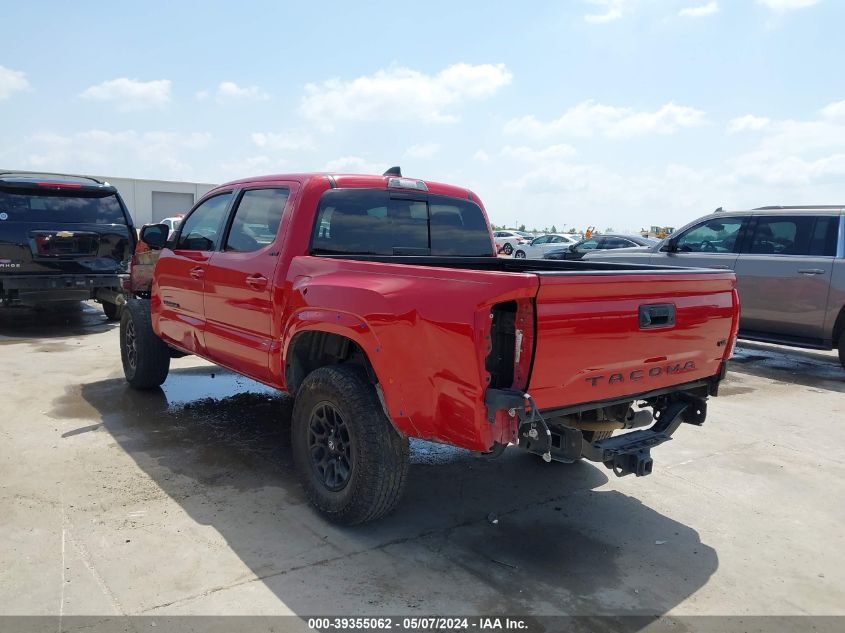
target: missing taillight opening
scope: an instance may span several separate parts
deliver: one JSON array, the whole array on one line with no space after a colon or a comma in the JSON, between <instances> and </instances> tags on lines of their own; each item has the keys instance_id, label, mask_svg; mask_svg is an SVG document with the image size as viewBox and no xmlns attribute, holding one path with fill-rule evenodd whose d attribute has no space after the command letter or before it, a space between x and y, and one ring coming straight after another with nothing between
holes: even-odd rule
<instances>
[{"instance_id":1,"label":"missing taillight opening","mask_svg":"<svg viewBox=\"0 0 845 633\"><path fill-rule=\"evenodd\" d=\"M513 301L493 305L490 314L491 320L489 353L486 359L485 369L490 373L490 387L495 388L509 388L513 385L517 335L515 325L516 321L517 303Z\"/></svg>"}]
</instances>

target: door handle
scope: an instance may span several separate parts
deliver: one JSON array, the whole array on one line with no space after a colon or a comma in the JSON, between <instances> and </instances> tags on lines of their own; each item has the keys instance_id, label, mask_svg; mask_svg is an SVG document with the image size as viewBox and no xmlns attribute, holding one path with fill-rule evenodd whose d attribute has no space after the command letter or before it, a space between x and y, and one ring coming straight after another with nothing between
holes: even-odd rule
<instances>
[{"instance_id":1,"label":"door handle","mask_svg":"<svg viewBox=\"0 0 845 633\"><path fill-rule=\"evenodd\" d=\"M201 267L195 267L189 270L189 274L192 278L197 279L201 279L204 275L204 269Z\"/></svg>"},{"instance_id":2,"label":"door handle","mask_svg":"<svg viewBox=\"0 0 845 633\"><path fill-rule=\"evenodd\" d=\"M798 269L798 273L806 275L820 275L826 272L824 269Z\"/></svg>"},{"instance_id":3,"label":"door handle","mask_svg":"<svg viewBox=\"0 0 845 633\"><path fill-rule=\"evenodd\" d=\"M258 290L265 288L267 286L268 282L267 278L260 274L256 274L246 277L246 283L252 288Z\"/></svg>"},{"instance_id":4,"label":"door handle","mask_svg":"<svg viewBox=\"0 0 845 633\"><path fill-rule=\"evenodd\" d=\"M707 267L714 269L730 270L731 268L730 266L724 265L714 265L710 266Z\"/></svg>"}]
</instances>

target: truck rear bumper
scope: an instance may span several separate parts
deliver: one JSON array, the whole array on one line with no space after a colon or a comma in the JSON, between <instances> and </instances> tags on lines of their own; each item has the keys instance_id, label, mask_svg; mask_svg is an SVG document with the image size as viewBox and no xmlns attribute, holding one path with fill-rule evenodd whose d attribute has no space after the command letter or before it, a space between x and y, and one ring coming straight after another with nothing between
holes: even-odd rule
<instances>
[{"instance_id":1,"label":"truck rear bumper","mask_svg":"<svg viewBox=\"0 0 845 633\"><path fill-rule=\"evenodd\" d=\"M116 274L107 274L103 275L36 275L0 276L0 301L3 305L26 304L65 301L82 301L96 298L105 291L110 290L120 292L120 276Z\"/></svg>"},{"instance_id":2,"label":"truck rear bumper","mask_svg":"<svg viewBox=\"0 0 845 633\"><path fill-rule=\"evenodd\" d=\"M715 395L721 374L710 379L699 381L616 400L588 404L549 411L526 411L525 405L529 395L513 390L487 390L488 411L507 408L512 416L519 416L519 444L523 449L541 456L547 461L573 462L582 459L603 463L618 476L633 474L644 477L652 472L651 449L672 439L673 433L684 423L702 426L706 416L706 396ZM594 441L586 440L593 435L574 425L582 412L634 402L647 401L654 409L654 423L648 428ZM652 417L646 413L646 425Z\"/></svg>"}]
</instances>

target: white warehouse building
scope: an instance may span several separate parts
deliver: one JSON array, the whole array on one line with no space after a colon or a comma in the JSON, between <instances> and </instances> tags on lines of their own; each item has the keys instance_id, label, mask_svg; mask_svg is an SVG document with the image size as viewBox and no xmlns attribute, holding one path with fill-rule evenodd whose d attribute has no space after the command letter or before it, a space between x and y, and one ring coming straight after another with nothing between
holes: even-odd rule
<instances>
[{"instance_id":1,"label":"white warehouse building","mask_svg":"<svg viewBox=\"0 0 845 633\"><path fill-rule=\"evenodd\" d=\"M191 209L195 202L207 192L215 187L215 184L201 183L93 176L116 187L130 211L136 226L159 221L167 217L185 213Z\"/></svg>"},{"instance_id":2,"label":"white warehouse building","mask_svg":"<svg viewBox=\"0 0 845 633\"><path fill-rule=\"evenodd\" d=\"M127 206L136 226L159 221L167 217L186 213L201 196L216 186L216 184L128 178L81 174L76 174L95 178L107 182L116 187ZM0 169L0 172L11 171L18 173L45 173L20 170Z\"/></svg>"}]
</instances>

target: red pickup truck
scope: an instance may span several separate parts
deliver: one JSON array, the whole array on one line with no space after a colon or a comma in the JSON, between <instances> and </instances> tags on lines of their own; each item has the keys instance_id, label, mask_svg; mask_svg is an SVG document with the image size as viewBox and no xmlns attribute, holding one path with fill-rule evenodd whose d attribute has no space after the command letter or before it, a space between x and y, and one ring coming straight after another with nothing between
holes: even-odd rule
<instances>
[{"instance_id":1,"label":"red pickup truck","mask_svg":"<svg viewBox=\"0 0 845 633\"><path fill-rule=\"evenodd\" d=\"M406 178L395 167L383 176L296 174L244 179L217 187L197 203L170 238L166 225L145 225L140 238L157 256L151 282L145 285L139 261L133 268L133 292L121 319L121 354L127 382L136 389L155 388L166 380L171 356L193 354L296 396L291 429L294 462L312 504L332 520L349 525L381 517L396 506L407 477L410 436L496 455L512 442L548 461L570 462L583 458L603 463L619 475L651 472L650 448L668 440L681 423L703 424L707 397L716 394L737 334L738 303L733 272L577 261L510 260L496 257L488 219L478 196L465 188ZM614 429L644 428L611 437Z\"/></svg>"}]
</instances>

